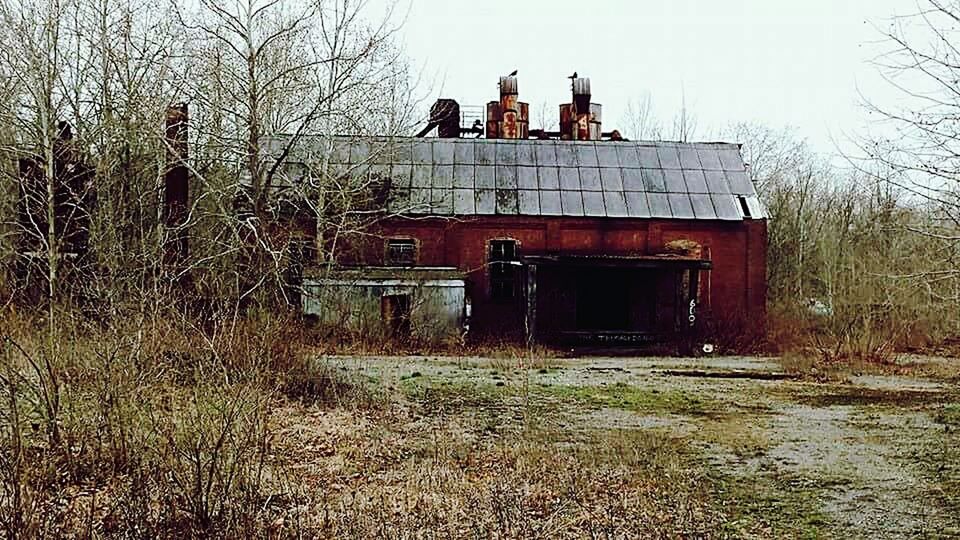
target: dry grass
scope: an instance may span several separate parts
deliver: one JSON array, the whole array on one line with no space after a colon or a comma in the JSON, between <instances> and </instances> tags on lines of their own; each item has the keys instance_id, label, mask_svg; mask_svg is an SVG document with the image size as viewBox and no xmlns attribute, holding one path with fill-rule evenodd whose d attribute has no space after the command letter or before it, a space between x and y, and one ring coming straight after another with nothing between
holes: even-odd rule
<instances>
[{"instance_id":1,"label":"dry grass","mask_svg":"<svg viewBox=\"0 0 960 540\"><path fill-rule=\"evenodd\" d=\"M557 411L537 407L497 386L489 389L388 389L322 361L307 361L315 338L310 329L279 313L213 321L201 329L171 316L94 323L64 312L49 335L43 320L7 313L2 322L5 336L0 413L0 537L365 537L581 537L585 536L708 537L721 520L707 479L697 470L684 443L654 433L606 431L574 432L558 427ZM514 347L490 362L529 367L550 365L551 360Z\"/></svg>"},{"instance_id":2,"label":"dry grass","mask_svg":"<svg viewBox=\"0 0 960 540\"><path fill-rule=\"evenodd\" d=\"M310 449L296 456L307 486L329 486L322 496L303 501L308 510L291 519L318 536L368 538L466 537L470 538L591 537L708 537L717 529L720 518L712 502L709 482L691 466L689 452L682 442L641 431L603 431L576 433L542 427L549 419L527 419L528 425L510 424L520 402L497 401L500 429L491 433L480 411L488 400L480 400L468 410L436 404L443 394L432 394L421 403L413 402L378 415L311 412L300 408L289 409L285 446ZM362 432L349 428L360 425Z\"/></svg>"}]
</instances>

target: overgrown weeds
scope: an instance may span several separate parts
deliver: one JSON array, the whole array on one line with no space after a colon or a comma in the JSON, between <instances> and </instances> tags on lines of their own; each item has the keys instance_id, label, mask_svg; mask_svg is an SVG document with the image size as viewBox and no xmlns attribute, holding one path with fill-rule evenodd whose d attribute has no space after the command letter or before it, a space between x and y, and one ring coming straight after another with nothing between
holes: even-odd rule
<instances>
[{"instance_id":1,"label":"overgrown weeds","mask_svg":"<svg viewBox=\"0 0 960 540\"><path fill-rule=\"evenodd\" d=\"M268 501L276 499L286 474L285 464L272 451L274 433L270 417L276 402L289 398L312 404L339 406L351 402L363 407L373 402L361 382L349 380L326 365L309 363L303 354L308 344L303 326L286 314L252 314L242 317L217 319L202 328L171 314L159 317L134 313L128 318L95 322L69 311L54 312L55 322L7 312L3 318L0 425L0 526L5 538L61 537L79 535L189 537L231 537L266 532L274 516Z\"/></svg>"}]
</instances>

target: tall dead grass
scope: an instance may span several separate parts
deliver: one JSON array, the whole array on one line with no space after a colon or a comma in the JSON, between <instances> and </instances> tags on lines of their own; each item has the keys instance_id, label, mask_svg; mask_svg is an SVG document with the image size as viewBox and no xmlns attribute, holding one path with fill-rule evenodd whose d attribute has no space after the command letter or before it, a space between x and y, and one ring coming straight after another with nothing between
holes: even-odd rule
<instances>
[{"instance_id":1,"label":"tall dead grass","mask_svg":"<svg viewBox=\"0 0 960 540\"><path fill-rule=\"evenodd\" d=\"M325 366L307 361L302 353L308 345L304 328L290 315L257 313L241 318L222 318L200 328L173 313L158 317L136 314L108 321L93 321L70 312L55 313L54 325L42 316L8 312L2 314L2 359L0 374L0 537L17 538L80 536L137 537L230 537L265 534L274 519L271 501L283 488L286 469L273 453L272 409L279 400L293 399L313 404L375 403L367 388Z\"/></svg>"}]
</instances>

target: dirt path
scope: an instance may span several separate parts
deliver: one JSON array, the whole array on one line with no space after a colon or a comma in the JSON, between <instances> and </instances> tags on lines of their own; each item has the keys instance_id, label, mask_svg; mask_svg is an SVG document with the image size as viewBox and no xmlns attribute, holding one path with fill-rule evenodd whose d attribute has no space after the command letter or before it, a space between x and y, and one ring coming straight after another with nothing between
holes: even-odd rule
<instances>
[{"instance_id":1,"label":"dirt path","mask_svg":"<svg viewBox=\"0 0 960 540\"><path fill-rule=\"evenodd\" d=\"M703 462L717 475L736 509L733 527L737 535L761 537L798 536L860 538L960 538L957 498L948 491L960 487L960 428L940 413L960 404L960 389L948 381L894 376L851 377L849 384L813 384L800 382L664 376L663 369L732 370L761 373L783 371L776 359L735 357L702 359L648 358L599 358L554 360L532 363L516 360L417 357L413 358L335 358L330 361L391 386L421 378L420 384L480 386L521 390L528 399L562 409L570 430L653 430L688 441L701 452Z\"/></svg>"}]
</instances>

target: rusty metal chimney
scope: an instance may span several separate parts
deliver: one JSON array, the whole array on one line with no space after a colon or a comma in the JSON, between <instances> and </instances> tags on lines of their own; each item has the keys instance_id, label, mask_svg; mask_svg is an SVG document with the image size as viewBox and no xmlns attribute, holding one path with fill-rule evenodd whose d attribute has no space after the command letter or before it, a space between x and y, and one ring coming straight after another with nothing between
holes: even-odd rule
<instances>
[{"instance_id":1,"label":"rusty metal chimney","mask_svg":"<svg viewBox=\"0 0 960 540\"><path fill-rule=\"evenodd\" d=\"M500 95L499 101L492 101L487 104L486 138L514 139L525 139L529 137L529 103L518 102L518 84L516 76L502 76L499 83Z\"/></svg>"},{"instance_id":2,"label":"rusty metal chimney","mask_svg":"<svg viewBox=\"0 0 960 540\"><path fill-rule=\"evenodd\" d=\"M576 77L572 80L572 103L560 104L560 119L561 139L568 140L601 140L601 104L591 103L590 78Z\"/></svg>"},{"instance_id":3,"label":"rusty metal chimney","mask_svg":"<svg viewBox=\"0 0 960 540\"><path fill-rule=\"evenodd\" d=\"M442 98L437 100L431 108L430 119L430 123L436 123L438 130L438 136L442 138L459 138L460 134L460 107L456 100L446 98Z\"/></svg>"}]
</instances>

